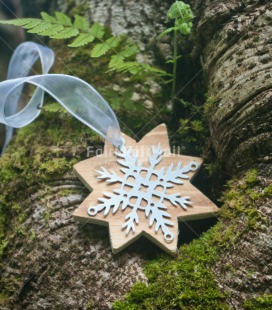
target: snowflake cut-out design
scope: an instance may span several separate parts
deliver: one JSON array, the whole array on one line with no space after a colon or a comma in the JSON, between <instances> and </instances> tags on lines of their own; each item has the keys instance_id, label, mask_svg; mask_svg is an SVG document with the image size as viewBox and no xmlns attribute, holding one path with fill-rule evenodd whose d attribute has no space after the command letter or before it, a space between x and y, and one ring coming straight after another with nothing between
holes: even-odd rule
<instances>
[{"instance_id":1,"label":"snowflake cut-out design","mask_svg":"<svg viewBox=\"0 0 272 310\"><path fill-rule=\"evenodd\" d=\"M179 194L168 194L167 189L173 188L174 184L183 184L183 179L190 179L186 174L197 169L199 165L194 161L190 162L189 164L182 168L182 162L179 162L175 168L172 163L167 169L163 167L159 170L154 169L161 161L163 152L159 144L157 147L152 146L152 155L148 156L149 167L143 166L136 153L131 147L127 150L124 149L123 152L114 152L118 158L117 163L123 167L119 168L124 175L121 177L111 170L101 167L102 171L96 170L99 175L98 179L104 180L108 183L121 183L121 188L113 190L113 193L104 193L105 198L99 198L100 205L88 207L88 215L93 217L99 212L104 211L104 216L107 216L111 210L114 215L119 209L124 210L131 208L131 212L126 215L122 228L126 230L126 235L135 231L136 226L139 222L138 210L144 212L147 219L149 217L149 228L155 224L155 233L161 229L164 235L164 239L169 242L174 239L174 234L169 230L169 226L174 226L174 223L170 220L171 216L167 211L167 207L164 201L168 199L174 207L180 207L186 210L188 205L191 205L190 197L183 197Z\"/></svg>"}]
</instances>

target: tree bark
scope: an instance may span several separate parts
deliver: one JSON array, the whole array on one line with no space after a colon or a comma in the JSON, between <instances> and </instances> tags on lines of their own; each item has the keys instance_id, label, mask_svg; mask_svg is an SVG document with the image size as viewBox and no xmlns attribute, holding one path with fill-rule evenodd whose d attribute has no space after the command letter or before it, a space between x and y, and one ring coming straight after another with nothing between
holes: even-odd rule
<instances>
[{"instance_id":1,"label":"tree bark","mask_svg":"<svg viewBox=\"0 0 272 310\"><path fill-rule=\"evenodd\" d=\"M203 74L209 95L214 97L213 102L210 106L208 116L212 145L222 165L232 176L236 175L241 176L242 172L250 168L257 167L259 180L258 191L262 190L271 183L272 171L272 74L271 36L272 24L272 5L270 1L214 1L192 0L192 4L197 18L195 33L195 45L194 56L201 56L203 60ZM241 309L246 299L255 294L271 294L272 279L271 274L271 231L269 227L271 223L271 201L262 201L262 203L253 202L253 208L262 214L268 222L256 231L251 230L243 235L234 248L224 254L213 270L222 290L229 293L228 304L235 309ZM247 220L241 218L241 229ZM225 267L229 264L233 268L231 272ZM250 202L247 202L249 208Z\"/></svg>"},{"instance_id":2,"label":"tree bark","mask_svg":"<svg viewBox=\"0 0 272 310\"><path fill-rule=\"evenodd\" d=\"M2 159L1 168L10 172L11 166L20 171L13 179L1 185L1 190L5 191L2 198L6 220L10 226L4 229L9 244L5 249L2 264L2 277L0 285L3 291L3 309L109 309L112 302L128 292L133 283L147 280L143 270L144 264L157 256L157 249L147 241L139 242L116 256L111 253L107 229L100 227L75 223L71 215L88 193L83 186L71 173L71 164L67 164L63 169L50 170L40 158L52 165L63 157L70 163L72 157L76 157L77 161L87 156L83 147L92 141L83 130L78 133L78 141L74 142L72 133L67 129L66 141L59 142L47 136L47 127L55 122L46 117L38 122L37 137L32 136L34 141L24 141L23 136L30 133L26 130L21 132ZM207 105L211 144L219 161L231 176L241 177L249 168L257 168L257 175L254 190L260 193L271 184L272 160L271 117L272 106L271 43L272 7L269 1L246 0L242 1L234 0L228 1L190 0L195 16L194 29L191 39L194 47L190 56L194 62L203 62L203 79L210 101ZM234 216L222 221L226 228L234 221L238 223L236 227L243 232L228 249L221 254L219 260L211 270L221 291L226 295L226 305L233 309L243 309L245 300L254 296L271 293L272 282L271 271L271 203L270 199L250 200L243 201L261 216L255 229L244 229L248 224L248 216L233 211L233 207L228 200L224 206ZM117 33L125 31L140 42L144 60L154 62L156 53L144 52L162 30L164 18L168 5L167 1L125 1L77 1L87 3L86 15L92 20L104 22ZM26 164L23 150L16 154L16 149L28 147L27 154L32 159L26 162L34 174L33 182L25 175L26 171L22 164ZM168 57L169 43L158 44L161 57ZM58 119L62 128L56 128L58 133L74 123ZM68 9L66 1L57 1L59 8L64 11ZM55 156L38 153L45 145L48 151ZM49 143L60 144L53 148ZM21 213L25 215L17 222ZM239 186L238 180L232 186ZM176 281L174 276L168 281Z\"/></svg>"},{"instance_id":3,"label":"tree bark","mask_svg":"<svg viewBox=\"0 0 272 310\"><path fill-rule=\"evenodd\" d=\"M271 132L271 88L272 84L271 67L271 41L272 7L269 1L234 1L191 1L197 16L197 26L195 30L196 48L195 52L203 58L203 72L209 95L215 97L209 113L209 122L212 141L217 155L221 161L231 173L241 171L260 163L271 163L271 151L272 147Z\"/></svg>"}]
</instances>

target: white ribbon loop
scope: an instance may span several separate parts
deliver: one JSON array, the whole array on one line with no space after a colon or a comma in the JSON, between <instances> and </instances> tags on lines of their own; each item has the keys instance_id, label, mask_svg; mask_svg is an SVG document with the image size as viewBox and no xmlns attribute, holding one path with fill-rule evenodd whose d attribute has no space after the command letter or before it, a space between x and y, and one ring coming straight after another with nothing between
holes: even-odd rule
<instances>
[{"instance_id":1,"label":"white ribbon loop","mask_svg":"<svg viewBox=\"0 0 272 310\"><path fill-rule=\"evenodd\" d=\"M21 84L17 87L13 80L14 79L27 76L33 66L40 57L42 72L44 74L48 73L54 61L54 54L52 50L41 45L30 42L25 42L18 46L13 53L8 70L7 81L0 83L0 122L6 124L6 132L5 143L2 149L2 153L10 141L13 134L13 128L17 128L25 126L38 116L40 112L38 109L32 109L32 113L26 116L22 111L19 113L17 118L11 118L17 113L20 99L23 88L23 84ZM37 89L34 94L31 100L31 105L38 101L42 103L44 94L42 90ZM13 87L17 89L13 91L11 96L7 96L7 95Z\"/></svg>"},{"instance_id":2,"label":"white ribbon loop","mask_svg":"<svg viewBox=\"0 0 272 310\"><path fill-rule=\"evenodd\" d=\"M54 59L54 55L51 49L32 42L26 42L17 47L12 57L9 67L8 76L8 80L0 83L0 122L7 125L6 134L5 148L11 139L13 128L20 128L30 123L40 114L43 103L44 95L44 91L51 95L57 101L70 113L79 120L102 136L115 146L119 148L123 145L120 129L116 116L106 101L94 88L84 81L76 77L60 74L47 74L53 63ZM18 112L18 106L24 83L29 83L37 87L31 99L22 110ZM39 57L42 67L42 75L27 76L31 68Z\"/></svg>"}]
</instances>

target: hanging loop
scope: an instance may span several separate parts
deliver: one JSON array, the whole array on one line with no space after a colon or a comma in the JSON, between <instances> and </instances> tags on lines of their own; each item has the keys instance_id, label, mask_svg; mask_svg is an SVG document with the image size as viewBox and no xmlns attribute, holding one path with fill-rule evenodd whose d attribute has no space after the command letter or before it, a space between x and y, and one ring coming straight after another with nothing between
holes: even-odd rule
<instances>
[{"instance_id":1,"label":"hanging loop","mask_svg":"<svg viewBox=\"0 0 272 310\"><path fill-rule=\"evenodd\" d=\"M122 147L123 143L119 124L115 114L105 99L90 85L84 81L74 76L59 74L47 74L54 61L54 54L52 50L48 48L32 42L25 42L17 47L12 57L8 72L8 80L0 83L0 122L6 124L6 138L3 150L7 146L12 136L13 128L20 128L32 122L40 113L43 105L44 97L44 92L46 92L62 105L70 114L95 131L116 147ZM19 100L25 83L36 86L36 90L27 104L22 110L18 111ZM40 58L42 69L42 75L27 76L35 63Z\"/></svg>"}]
</instances>

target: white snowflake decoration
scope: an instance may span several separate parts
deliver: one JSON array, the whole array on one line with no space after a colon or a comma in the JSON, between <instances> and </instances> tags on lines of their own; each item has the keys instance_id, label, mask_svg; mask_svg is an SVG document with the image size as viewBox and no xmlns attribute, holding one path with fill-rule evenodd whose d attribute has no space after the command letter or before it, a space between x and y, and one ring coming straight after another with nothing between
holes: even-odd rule
<instances>
[{"instance_id":1,"label":"white snowflake decoration","mask_svg":"<svg viewBox=\"0 0 272 310\"><path fill-rule=\"evenodd\" d=\"M173 222L169 220L171 217L167 211L167 207L164 203L164 199L170 201L174 207L180 206L186 211L188 204L192 204L189 197L183 197L179 194L167 194L167 189L172 188L174 185L170 183L183 184L182 179L189 179L186 173L194 171L199 167L195 161L191 162L186 166L181 168L183 162L179 162L176 168L171 164L166 172L164 167L159 170L154 169L160 163L163 152L159 144L156 148L152 145L152 154L148 159L150 167L143 167L141 162L138 159L138 155L130 148L121 152L116 152L115 155L123 160L116 160L122 167L120 169L124 176L120 178L113 170L107 171L103 166L101 171L95 171L100 175L96 178L104 180L109 183L121 183L121 188L113 190L113 193L104 193L105 198L98 198L100 204L88 208L88 215L93 217L99 212L104 211L104 216L107 216L111 209L114 215L120 208L125 211L129 206L132 210L125 218L125 222L122 228L126 230L126 236L131 231L135 232L135 225L139 223L138 211L144 211L147 218L149 217L149 227L152 227L156 221L155 232L158 232L160 228L164 235L165 241L172 241L175 237L169 230L168 226L174 226ZM160 191L158 187L164 189ZM146 191L141 190L144 187ZM132 203L133 199L137 201ZM156 201L153 197L157 197Z\"/></svg>"}]
</instances>

